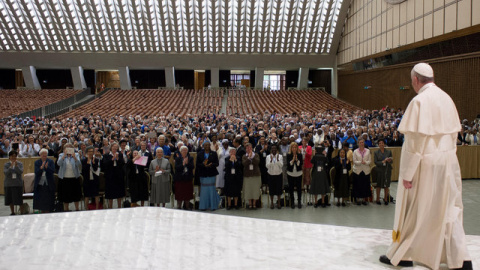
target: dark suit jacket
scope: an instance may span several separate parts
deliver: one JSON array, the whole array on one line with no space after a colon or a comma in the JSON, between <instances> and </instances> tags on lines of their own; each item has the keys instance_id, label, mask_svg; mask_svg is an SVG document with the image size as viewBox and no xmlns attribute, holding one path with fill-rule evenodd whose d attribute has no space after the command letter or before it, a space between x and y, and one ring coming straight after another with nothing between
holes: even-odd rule
<instances>
[{"instance_id":1,"label":"dark suit jacket","mask_svg":"<svg viewBox=\"0 0 480 270\"><path fill-rule=\"evenodd\" d=\"M46 176L49 189L54 192L55 192L56 188L54 179L55 167L55 162L52 160L47 158L47 163L49 164L45 168L41 169L40 168L42 164L43 163L41 159L35 161L34 166L35 179L34 182L34 192L36 192L38 184L39 184L43 172L46 172Z\"/></svg>"},{"instance_id":2,"label":"dark suit jacket","mask_svg":"<svg viewBox=\"0 0 480 270\"><path fill-rule=\"evenodd\" d=\"M225 160L225 169L224 167L225 174L225 178L228 179L235 177L237 179L243 179L243 170L242 161L238 159L233 163L234 162L230 161L230 157L226 157ZM232 168L235 169L235 173L234 177L231 173L231 170Z\"/></svg>"},{"instance_id":3,"label":"dark suit jacket","mask_svg":"<svg viewBox=\"0 0 480 270\"><path fill-rule=\"evenodd\" d=\"M242 146L240 146L236 152L237 160L241 160L242 158L246 153L246 151L244 147Z\"/></svg>"},{"instance_id":4,"label":"dark suit jacket","mask_svg":"<svg viewBox=\"0 0 480 270\"><path fill-rule=\"evenodd\" d=\"M216 152L212 151L210 151L208 158L208 162L206 163L211 163L210 167L205 167L204 163L205 159L205 151L203 150L197 154L196 167L196 174L197 174L201 177L210 177L218 175L217 166L218 168L219 162L218 157Z\"/></svg>"},{"instance_id":5,"label":"dark suit jacket","mask_svg":"<svg viewBox=\"0 0 480 270\"><path fill-rule=\"evenodd\" d=\"M188 155L188 164L184 166L183 163L183 159L180 154L180 156L179 157L175 159L175 168L174 181L192 181L193 177L194 163L193 157ZM187 172L185 172L185 168L187 168Z\"/></svg>"},{"instance_id":6,"label":"dark suit jacket","mask_svg":"<svg viewBox=\"0 0 480 270\"><path fill-rule=\"evenodd\" d=\"M90 179L90 165L87 158L86 158L81 161L82 163L82 174L84 181L86 181ZM94 158L94 160L92 162L92 167L93 171L96 171L100 165L100 160L96 158ZM93 174L94 180L98 180L99 176L98 176L95 174Z\"/></svg>"}]
</instances>

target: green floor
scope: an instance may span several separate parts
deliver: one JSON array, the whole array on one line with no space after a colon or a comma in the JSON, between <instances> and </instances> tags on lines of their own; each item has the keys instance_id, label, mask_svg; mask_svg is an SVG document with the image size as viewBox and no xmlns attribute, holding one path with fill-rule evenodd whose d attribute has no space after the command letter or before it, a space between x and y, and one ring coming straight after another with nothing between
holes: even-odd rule
<instances>
[{"instance_id":1,"label":"green floor","mask_svg":"<svg viewBox=\"0 0 480 270\"><path fill-rule=\"evenodd\" d=\"M207 212L207 213L258 218L322 224L383 229L391 229L393 223L395 204L387 205L389 206L372 204L365 206L347 205L347 207L340 207L332 206L325 208L315 208L311 206L301 208L291 209L287 207L272 210L266 206L267 195L263 195L264 208L256 210L247 210L243 209L237 210L229 210L221 209L214 212ZM480 180L463 180L463 187L464 217L464 227L467 235L480 235L480 213L477 208L480 203ZM0 208L0 216L8 216L10 213L9 207L4 206L2 202ZM391 191L395 198L397 183L392 183ZM31 199L28 203L32 206ZM73 209L73 203L70 208ZM4 200L1 197L0 201Z\"/></svg>"}]
</instances>

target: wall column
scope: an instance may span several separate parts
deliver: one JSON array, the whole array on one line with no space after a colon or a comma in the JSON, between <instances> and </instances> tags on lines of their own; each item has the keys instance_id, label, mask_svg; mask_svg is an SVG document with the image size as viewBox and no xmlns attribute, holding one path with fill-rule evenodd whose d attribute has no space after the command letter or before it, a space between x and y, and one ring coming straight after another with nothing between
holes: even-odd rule
<instances>
[{"instance_id":1,"label":"wall column","mask_svg":"<svg viewBox=\"0 0 480 270\"><path fill-rule=\"evenodd\" d=\"M263 89L264 72L265 68L261 68L257 67L255 69L255 83L254 88L259 89Z\"/></svg>"},{"instance_id":2,"label":"wall column","mask_svg":"<svg viewBox=\"0 0 480 270\"><path fill-rule=\"evenodd\" d=\"M175 71L174 67L165 67L165 75L166 87L169 88L174 88L176 83L175 82Z\"/></svg>"},{"instance_id":3,"label":"wall column","mask_svg":"<svg viewBox=\"0 0 480 270\"><path fill-rule=\"evenodd\" d=\"M308 88L308 82L309 68L303 67L302 66L299 70L299 74L297 86L297 89L304 89Z\"/></svg>"},{"instance_id":4,"label":"wall column","mask_svg":"<svg viewBox=\"0 0 480 270\"><path fill-rule=\"evenodd\" d=\"M331 95L336 98L338 97L338 72L336 60L335 59L335 63L333 69L332 67L331 76Z\"/></svg>"},{"instance_id":5,"label":"wall column","mask_svg":"<svg viewBox=\"0 0 480 270\"><path fill-rule=\"evenodd\" d=\"M118 70L119 74L120 84L122 90L130 90L132 89L129 72L129 68L128 66L126 67L119 67Z\"/></svg>"},{"instance_id":6,"label":"wall column","mask_svg":"<svg viewBox=\"0 0 480 270\"><path fill-rule=\"evenodd\" d=\"M36 68L33 66L28 66L26 67L22 67L22 71L26 87L30 89L41 89L41 87L38 78L36 74Z\"/></svg>"},{"instance_id":7,"label":"wall column","mask_svg":"<svg viewBox=\"0 0 480 270\"><path fill-rule=\"evenodd\" d=\"M83 72L83 67L79 66L77 67L72 67L70 68L72 77L73 85L74 89L77 90L81 90L87 88Z\"/></svg>"},{"instance_id":8,"label":"wall column","mask_svg":"<svg viewBox=\"0 0 480 270\"><path fill-rule=\"evenodd\" d=\"M219 80L220 82L219 75L219 68L211 68L211 87L214 88L218 88L219 86Z\"/></svg>"}]
</instances>

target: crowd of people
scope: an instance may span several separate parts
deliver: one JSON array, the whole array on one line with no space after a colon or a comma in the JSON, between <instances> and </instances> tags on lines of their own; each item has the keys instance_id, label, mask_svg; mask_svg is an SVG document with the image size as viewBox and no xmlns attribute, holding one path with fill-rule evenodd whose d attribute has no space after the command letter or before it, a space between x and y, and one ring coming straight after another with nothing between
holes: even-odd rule
<instances>
[{"instance_id":1,"label":"crowd of people","mask_svg":"<svg viewBox=\"0 0 480 270\"><path fill-rule=\"evenodd\" d=\"M194 197L193 186L198 184L200 191L199 210L216 210L220 202L218 190L227 198L225 205L228 210L241 207L242 196L248 209L255 209L260 206L259 200L262 190L270 195L270 208L285 206L280 199L285 188L290 200L287 206L302 208L302 194L304 190L315 198L311 205L326 207L329 201L325 198L332 184L337 206L345 206L345 199L352 196L357 205L368 205L368 198L372 196L370 185L371 162L376 164L377 182L376 203L380 205L380 189L385 188L384 203L388 205L388 188L390 183L392 154L386 147L402 146L404 137L397 129L403 115L403 110L386 107L380 110L346 111L324 111L316 113L302 112L285 115L270 113L246 115L217 115L213 114L177 116L173 115L149 116L118 115L108 118L93 114L69 118L6 118L0 121L0 156L11 159L4 166L6 194L5 204L12 206L21 203L20 189L23 167L17 157L40 157L35 164L35 195L33 208L46 212L53 211L56 191L58 200L63 203L65 211L73 201L75 210L79 210L79 203L83 196L86 204L92 201L96 208L100 208L99 179L102 173L105 178L105 197L108 201L108 207L112 208L115 199L121 208L123 198L129 195L132 203L148 204L160 206L170 202L170 194L173 190L179 208L192 209L190 202ZM479 144L478 121L470 123L464 119L462 132L458 137L458 144ZM330 168L335 168L335 176L330 180ZM369 151L369 147L380 147L374 154ZM58 185L53 181L54 173L58 175ZM350 195L350 183L354 187ZM191 155L196 151L196 159Z\"/></svg>"}]
</instances>

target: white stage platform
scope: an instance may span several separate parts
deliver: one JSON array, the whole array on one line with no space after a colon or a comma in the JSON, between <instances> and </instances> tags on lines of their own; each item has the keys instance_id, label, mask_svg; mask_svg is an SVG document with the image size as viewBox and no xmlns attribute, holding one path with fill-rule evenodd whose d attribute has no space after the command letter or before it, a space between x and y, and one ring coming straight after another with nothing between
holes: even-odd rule
<instances>
[{"instance_id":1,"label":"white stage platform","mask_svg":"<svg viewBox=\"0 0 480 270\"><path fill-rule=\"evenodd\" d=\"M148 207L138 208L52 214L16 216L0 218L0 269L117 269L210 269L399 269L381 264L377 258L386 251L391 238L391 231L383 230L322 225L257 219ZM474 269L480 269L480 236L467 236L468 246L474 265ZM428 269L421 266L416 266L412 269Z\"/></svg>"}]
</instances>

